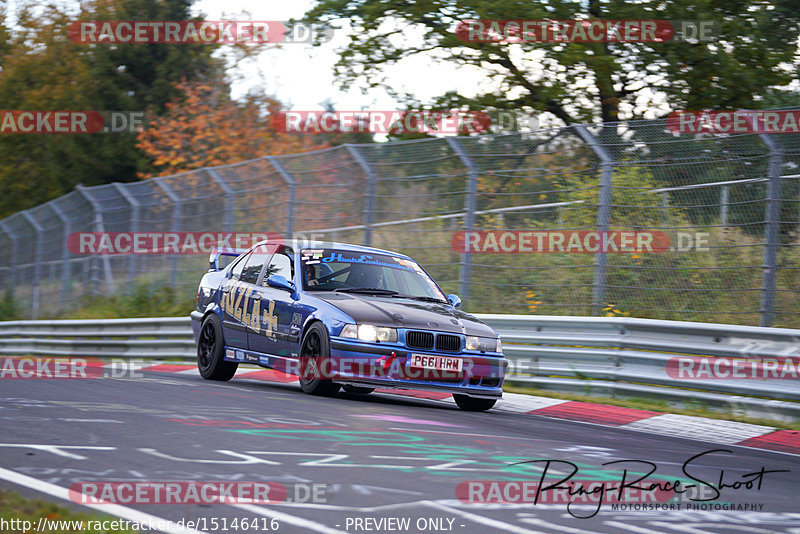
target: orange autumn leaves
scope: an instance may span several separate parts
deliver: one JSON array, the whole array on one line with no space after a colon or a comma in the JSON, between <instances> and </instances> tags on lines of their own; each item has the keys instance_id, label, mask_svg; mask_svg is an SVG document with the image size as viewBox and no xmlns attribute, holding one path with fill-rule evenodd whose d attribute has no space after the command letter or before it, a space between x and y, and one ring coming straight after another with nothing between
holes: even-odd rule
<instances>
[{"instance_id":1,"label":"orange autumn leaves","mask_svg":"<svg viewBox=\"0 0 800 534\"><path fill-rule=\"evenodd\" d=\"M228 86L199 82L184 82L176 85L184 94L183 98L166 104L166 113L158 117L150 116L143 131L139 133L137 145L151 161L152 170L138 173L140 178L169 175L196 169L233 163L265 156L301 152L326 146L313 143L313 138L278 132L272 127L269 115L280 107L277 101L261 96L250 96L242 102L230 100Z\"/></svg>"}]
</instances>

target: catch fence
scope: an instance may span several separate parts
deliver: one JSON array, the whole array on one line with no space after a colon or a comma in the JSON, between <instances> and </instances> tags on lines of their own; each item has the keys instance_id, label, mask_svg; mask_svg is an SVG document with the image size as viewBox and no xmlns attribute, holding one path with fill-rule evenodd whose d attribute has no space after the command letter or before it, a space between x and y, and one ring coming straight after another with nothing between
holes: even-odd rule
<instances>
[{"instance_id":1,"label":"catch fence","mask_svg":"<svg viewBox=\"0 0 800 534\"><path fill-rule=\"evenodd\" d=\"M530 132L349 145L299 154L275 156L130 183L83 187L43 205L14 214L0 222L0 285L27 318L54 317L97 295L131 293L142 287L169 287L192 297L208 263L206 255L76 254L67 247L69 235L85 232L274 232L289 236L320 237L405 252L418 260L448 291L461 294L465 309L472 312L565 315L609 315L769 326L800 326L800 137L796 134L677 134L662 119L564 127ZM473 232L560 232L568 237L594 232L648 232L667 237L670 246L662 251L634 253L585 249L513 253L489 247L469 254L455 237Z\"/></svg>"}]
</instances>

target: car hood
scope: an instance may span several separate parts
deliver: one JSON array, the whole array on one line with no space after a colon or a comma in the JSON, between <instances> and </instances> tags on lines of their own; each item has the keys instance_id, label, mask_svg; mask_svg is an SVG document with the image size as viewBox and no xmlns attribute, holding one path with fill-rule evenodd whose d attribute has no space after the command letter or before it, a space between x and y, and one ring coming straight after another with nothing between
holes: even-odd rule
<instances>
[{"instance_id":1,"label":"car hood","mask_svg":"<svg viewBox=\"0 0 800 534\"><path fill-rule=\"evenodd\" d=\"M408 299L338 293L314 294L316 296L343 311L359 323L413 329L430 330L478 336L497 337L496 333L488 326L473 316L447 305L412 300Z\"/></svg>"}]
</instances>

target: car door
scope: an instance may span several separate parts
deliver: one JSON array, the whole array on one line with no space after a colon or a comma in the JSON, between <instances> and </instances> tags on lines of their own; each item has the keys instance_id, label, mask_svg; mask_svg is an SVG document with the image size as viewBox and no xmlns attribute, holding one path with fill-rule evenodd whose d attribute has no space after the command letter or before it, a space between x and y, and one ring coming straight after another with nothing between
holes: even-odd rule
<instances>
[{"instance_id":1,"label":"car door","mask_svg":"<svg viewBox=\"0 0 800 534\"><path fill-rule=\"evenodd\" d=\"M294 307L295 302L290 291L267 286L267 279L272 275L281 275L290 281L294 281L294 253L290 247L282 246L277 249L262 273L258 283L254 288L250 313L251 317L259 317L259 328L249 328L248 333L248 346L250 350L272 355L285 356L291 356L290 341L298 336L293 330Z\"/></svg>"},{"instance_id":2,"label":"car door","mask_svg":"<svg viewBox=\"0 0 800 534\"><path fill-rule=\"evenodd\" d=\"M237 286L238 292L235 304L235 318L238 322L245 337L245 343L242 348L249 348L249 332L258 331L261 325L260 303L261 295L256 289L261 274L272 255L265 247L256 247L249 255L241 272ZM244 361L257 362L257 357L243 353L241 357ZM236 359L240 359L238 352Z\"/></svg>"},{"instance_id":3,"label":"car door","mask_svg":"<svg viewBox=\"0 0 800 534\"><path fill-rule=\"evenodd\" d=\"M250 258L251 253L247 253L236 260L232 266L228 277L221 288L220 306L222 314L222 321L223 335L227 346L243 349L247 348L247 338L246 331L242 322L241 304L244 297L244 293L240 279L245 266Z\"/></svg>"}]
</instances>

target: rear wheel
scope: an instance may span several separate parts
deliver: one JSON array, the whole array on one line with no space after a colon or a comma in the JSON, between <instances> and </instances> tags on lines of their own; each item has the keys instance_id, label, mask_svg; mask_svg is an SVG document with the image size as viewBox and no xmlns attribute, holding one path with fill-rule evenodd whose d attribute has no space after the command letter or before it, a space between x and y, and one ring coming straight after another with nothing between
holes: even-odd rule
<instances>
[{"instance_id":1,"label":"rear wheel","mask_svg":"<svg viewBox=\"0 0 800 534\"><path fill-rule=\"evenodd\" d=\"M320 323L314 323L307 330L301 346L300 357L299 381L302 391L313 395L332 396L339 392L340 386L324 376L330 374L331 370L330 359L330 346L326 328Z\"/></svg>"},{"instance_id":2,"label":"rear wheel","mask_svg":"<svg viewBox=\"0 0 800 534\"><path fill-rule=\"evenodd\" d=\"M485 411L491 409L496 403L497 399L489 399L470 397L466 395L458 394L454 394L453 397L459 408L466 411Z\"/></svg>"},{"instance_id":3,"label":"rear wheel","mask_svg":"<svg viewBox=\"0 0 800 534\"><path fill-rule=\"evenodd\" d=\"M228 381L234 376L238 367L238 363L224 361L224 341L220 319L216 314L210 313L202 323L197 345L197 358L198 368L202 377L209 380Z\"/></svg>"},{"instance_id":4,"label":"rear wheel","mask_svg":"<svg viewBox=\"0 0 800 534\"><path fill-rule=\"evenodd\" d=\"M348 393L359 394L368 394L374 392L375 388L355 386L351 385L343 385L343 390Z\"/></svg>"}]
</instances>

